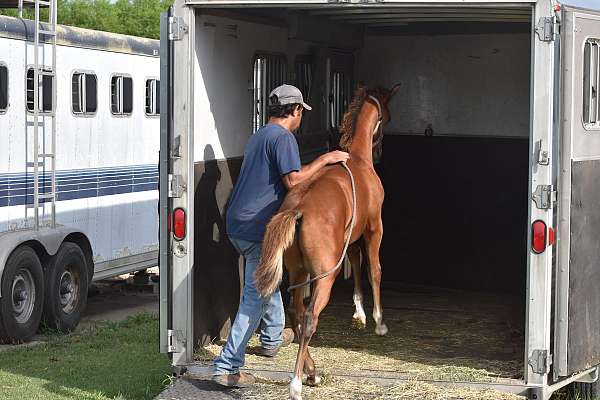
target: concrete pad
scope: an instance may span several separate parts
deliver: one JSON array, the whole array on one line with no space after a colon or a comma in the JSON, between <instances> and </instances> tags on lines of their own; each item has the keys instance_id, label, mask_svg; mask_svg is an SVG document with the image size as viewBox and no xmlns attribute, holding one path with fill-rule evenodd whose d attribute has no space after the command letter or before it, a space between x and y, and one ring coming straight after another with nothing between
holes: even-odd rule
<instances>
[{"instance_id":1,"label":"concrete pad","mask_svg":"<svg viewBox=\"0 0 600 400\"><path fill-rule=\"evenodd\" d=\"M79 325L78 330L101 321L105 321L118 322L127 319L129 316L141 313L147 313L158 315L159 309L159 299L157 291L154 287L158 284L138 285L131 285L123 280L112 280L108 281L102 281L95 284L88 297L88 302L85 313Z\"/></svg>"},{"instance_id":2,"label":"concrete pad","mask_svg":"<svg viewBox=\"0 0 600 400\"><path fill-rule=\"evenodd\" d=\"M32 341L25 343L16 345L12 344L0 344L0 353L3 352L21 349L36 346L40 344L43 344L48 342L47 337L44 335L35 335Z\"/></svg>"}]
</instances>

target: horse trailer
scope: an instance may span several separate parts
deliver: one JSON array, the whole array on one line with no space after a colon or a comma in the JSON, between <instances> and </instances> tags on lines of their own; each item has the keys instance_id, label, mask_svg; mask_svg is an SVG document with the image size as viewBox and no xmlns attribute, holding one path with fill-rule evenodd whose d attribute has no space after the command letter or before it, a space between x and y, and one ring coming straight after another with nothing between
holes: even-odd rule
<instances>
[{"instance_id":1,"label":"horse trailer","mask_svg":"<svg viewBox=\"0 0 600 400\"><path fill-rule=\"evenodd\" d=\"M386 126L382 157L376 167L386 192L383 213L384 235L381 251L383 309L390 331L383 339L366 330L359 346L353 347L357 376L391 380L486 387L542 400L567 384L585 398L595 398L600 357L600 215L594 207L600 204L600 125L598 93L600 58L600 13L550 0L377 1L297 0L177 0L161 20L161 110L160 209L161 351L169 354L176 373L210 370L209 364L199 365L199 350L226 337L239 302L241 261L226 237L223 220L227 201L241 166L245 144L254 130L264 123L268 91L283 82L297 85L314 109L306 113L297 139L304 162L335 147L341 118L357 85L390 87L399 81L403 86L390 104L391 122ZM467 376L438 378L436 367L460 368L467 362L491 372L482 381ZM394 355L400 345L404 356L388 356L385 363L409 361L427 371L415 375L409 367L361 366L361 356ZM351 292L346 297L341 277L322 319L351 304ZM325 336L338 338L347 327L339 325ZM272 371L289 372L293 365L276 365ZM500 365L515 365L515 371L505 373Z\"/></svg>"},{"instance_id":2,"label":"horse trailer","mask_svg":"<svg viewBox=\"0 0 600 400\"><path fill-rule=\"evenodd\" d=\"M36 0L37 21L0 15L0 184L0 339L5 342L27 341L35 334L41 321L51 329L70 331L76 326L86 305L88 285L93 281L158 265L158 229L157 204L159 133L158 83L159 75L159 41L56 25L55 1L41 3ZM39 9L49 7L50 20L45 23L39 20Z\"/></svg>"}]
</instances>

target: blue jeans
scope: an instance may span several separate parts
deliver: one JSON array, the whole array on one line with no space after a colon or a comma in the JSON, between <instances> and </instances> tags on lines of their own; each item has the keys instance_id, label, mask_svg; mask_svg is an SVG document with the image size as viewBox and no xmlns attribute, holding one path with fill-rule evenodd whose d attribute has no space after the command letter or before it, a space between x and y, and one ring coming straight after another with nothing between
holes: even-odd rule
<instances>
[{"instance_id":1,"label":"blue jeans","mask_svg":"<svg viewBox=\"0 0 600 400\"><path fill-rule=\"evenodd\" d=\"M254 284L254 272L258 264L261 252L262 243L230 238L234 246L245 259L245 283L241 303L227 341L220 354L214 361L214 375L236 374L245 362L245 354L247 343L260 325L260 341L264 348L276 348L282 344L282 335L285 322L284 307L279 289L269 297L264 298L259 295Z\"/></svg>"}]
</instances>

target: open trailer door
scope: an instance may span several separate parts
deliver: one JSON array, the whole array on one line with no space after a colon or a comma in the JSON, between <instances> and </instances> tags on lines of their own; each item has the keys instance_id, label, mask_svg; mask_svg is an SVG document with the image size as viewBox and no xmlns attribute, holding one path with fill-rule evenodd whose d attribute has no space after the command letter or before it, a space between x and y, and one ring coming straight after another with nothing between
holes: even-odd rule
<instances>
[{"instance_id":1,"label":"open trailer door","mask_svg":"<svg viewBox=\"0 0 600 400\"><path fill-rule=\"evenodd\" d=\"M160 351L170 355L173 367L183 367L193 359L192 321L193 247L193 212L194 192L186 189L194 186L193 142L191 120L191 98L188 89L193 78L190 63L186 61L191 59L190 39L193 21L193 16L188 7L171 7L168 13L161 14L161 104L160 175L159 198L160 254L159 258L160 274Z\"/></svg>"},{"instance_id":2,"label":"open trailer door","mask_svg":"<svg viewBox=\"0 0 600 400\"><path fill-rule=\"evenodd\" d=\"M555 341L554 374L555 378L572 375L600 364L600 114L598 96L600 85L600 13L571 7L563 6L561 13L561 80L562 88L561 105L561 127L558 137L559 164L557 164L558 191L557 236L557 249Z\"/></svg>"},{"instance_id":3,"label":"open trailer door","mask_svg":"<svg viewBox=\"0 0 600 400\"><path fill-rule=\"evenodd\" d=\"M168 353L168 331L171 326L171 318L169 306L169 300L170 296L169 283L169 236L168 224L163 223L169 218L169 208L168 193L163 189L168 185L169 165L169 136L170 128L168 100L170 96L169 89L169 65L168 26L169 12L163 12L160 18L160 94L160 116L159 186L159 262L160 284L159 292L160 342L160 353Z\"/></svg>"}]
</instances>

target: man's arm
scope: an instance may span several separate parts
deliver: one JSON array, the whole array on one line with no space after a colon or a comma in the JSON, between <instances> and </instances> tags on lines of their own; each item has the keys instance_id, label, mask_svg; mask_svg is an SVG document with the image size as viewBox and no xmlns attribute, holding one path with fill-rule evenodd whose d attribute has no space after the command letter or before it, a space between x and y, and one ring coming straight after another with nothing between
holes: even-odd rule
<instances>
[{"instance_id":1,"label":"man's arm","mask_svg":"<svg viewBox=\"0 0 600 400\"><path fill-rule=\"evenodd\" d=\"M312 162L304 166L298 171L293 171L282 176L283 183L288 190L294 186L310 178L323 167L330 164L347 161L349 158L349 154L342 151L334 151L322 155Z\"/></svg>"}]
</instances>

